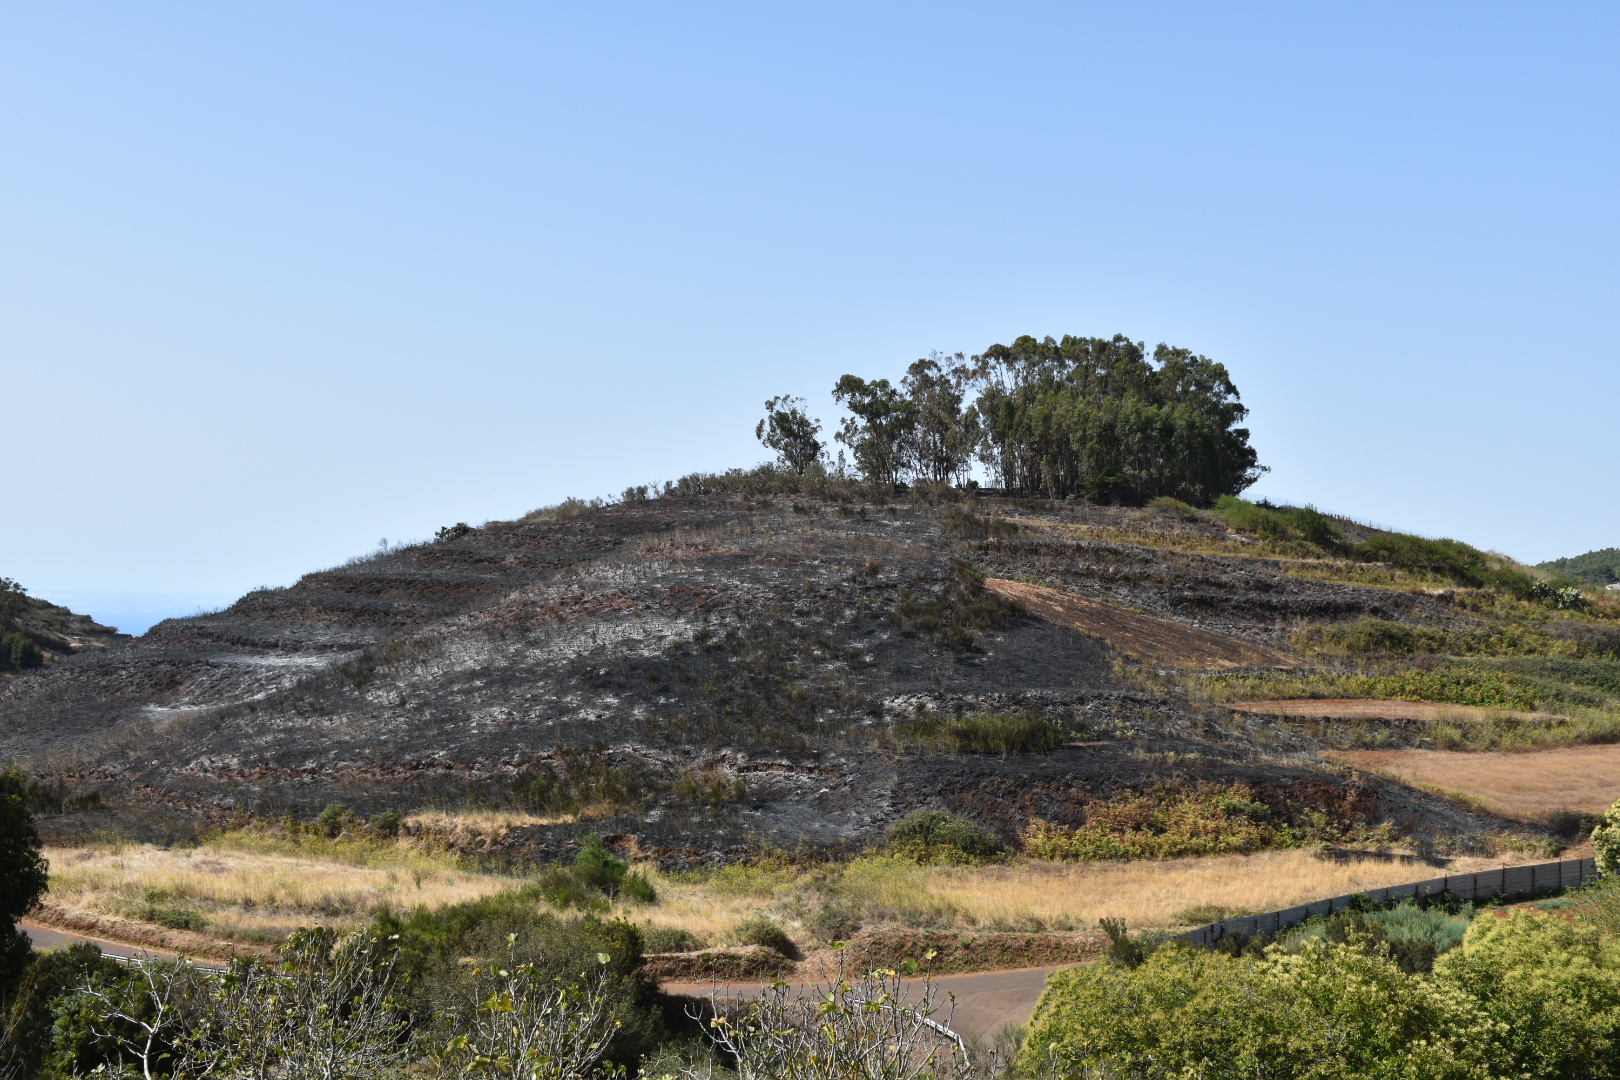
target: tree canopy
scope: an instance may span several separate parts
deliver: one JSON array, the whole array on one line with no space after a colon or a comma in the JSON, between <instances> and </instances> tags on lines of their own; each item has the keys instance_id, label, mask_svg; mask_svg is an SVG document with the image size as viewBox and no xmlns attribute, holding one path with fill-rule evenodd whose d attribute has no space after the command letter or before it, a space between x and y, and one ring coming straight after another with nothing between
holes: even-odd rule
<instances>
[{"instance_id":1,"label":"tree canopy","mask_svg":"<svg viewBox=\"0 0 1620 1080\"><path fill-rule=\"evenodd\" d=\"M1248 413L1224 365L1185 349L1160 343L1149 358L1144 344L1119 335L1111 338L1019 336L1011 345L996 344L974 357L934 355L911 365L900 385L845 374L832 393L850 412L836 438L851 449L856 467L871 481L960 482L977 456L1004 487L1059 498L1077 496L1100 502L1141 503L1165 495L1203 506L1248 488L1264 471L1241 423Z\"/></svg>"}]
</instances>

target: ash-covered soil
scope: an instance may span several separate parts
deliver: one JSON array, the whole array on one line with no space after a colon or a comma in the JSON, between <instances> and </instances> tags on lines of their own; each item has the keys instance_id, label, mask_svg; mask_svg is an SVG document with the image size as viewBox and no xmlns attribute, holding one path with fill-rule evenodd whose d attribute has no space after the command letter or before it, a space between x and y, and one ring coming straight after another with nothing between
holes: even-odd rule
<instances>
[{"instance_id":1,"label":"ash-covered soil","mask_svg":"<svg viewBox=\"0 0 1620 1080\"><path fill-rule=\"evenodd\" d=\"M1247 716L1135 685L1109 644L976 595L959 559L989 576L1044 584L1277 648L1300 623L1379 617L1440 624L1456 614L1424 595L1292 578L1276 560L1200 554L1037 531L988 540L950 536L949 508L713 497L614 505L567 518L535 516L311 574L289 588L254 591L223 612L164 622L136 641L69 657L0 688L0 752L64 791L100 793L103 809L80 816L81 828L168 836L249 814L306 816L335 801L368 813L433 806L514 805L582 819L674 864L761 847L855 848L878 839L886 825L917 806L943 806L1011 838L1033 816L1079 824L1086 802L1161 782L1247 782L1282 806L1315 806L1352 820L1391 820L1414 836L1455 837L1500 830L1504 823L1320 764L1321 726ZM982 711L1044 713L1070 730L1072 743L1048 754L961 754L922 748L908 733L936 718ZM500 842L512 856L560 854L584 826L558 823L515 830ZM1174 530L1194 528L1125 509L1055 506L1048 519Z\"/></svg>"}]
</instances>

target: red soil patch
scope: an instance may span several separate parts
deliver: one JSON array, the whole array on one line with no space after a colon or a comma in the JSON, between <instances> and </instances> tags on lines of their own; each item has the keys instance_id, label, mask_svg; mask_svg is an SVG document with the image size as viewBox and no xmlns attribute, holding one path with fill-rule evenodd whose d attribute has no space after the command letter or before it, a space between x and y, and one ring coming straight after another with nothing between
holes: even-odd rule
<instances>
[{"instance_id":1,"label":"red soil patch","mask_svg":"<svg viewBox=\"0 0 1620 1080\"><path fill-rule=\"evenodd\" d=\"M1050 588L993 578L985 586L1024 605L1030 612L1053 623L1105 638L1113 646L1151 663L1180 667L1221 668L1260 667L1295 667L1299 661L1273 649L1193 627L1174 620L1132 611L1118 606L1084 598Z\"/></svg>"}]
</instances>

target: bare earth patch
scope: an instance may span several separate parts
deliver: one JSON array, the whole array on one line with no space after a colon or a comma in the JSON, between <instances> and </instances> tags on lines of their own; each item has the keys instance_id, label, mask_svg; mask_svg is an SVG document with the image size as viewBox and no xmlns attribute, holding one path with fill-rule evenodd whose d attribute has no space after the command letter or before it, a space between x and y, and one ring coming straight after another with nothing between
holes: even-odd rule
<instances>
[{"instance_id":1,"label":"bare earth patch","mask_svg":"<svg viewBox=\"0 0 1620 1080\"><path fill-rule=\"evenodd\" d=\"M1283 699L1275 700L1229 702L1225 707L1237 711L1312 718L1354 718L1475 721L1494 716L1509 716L1520 719L1544 719L1552 715L1527 712L1513 712L1482 707L1394 700L1352 699Z\"/></svg>"},{"instance_id":2,"label":"bare earth patch","mask_svg":"<svg viewBox=\"0 0 1620 1080\"><path fill-rule=\"evenodd\" d=\"M1456 794L1474 800L1507 817L1533 821L1559 810L1602 812L1620 798L1620 745L1599 745L1516 752L1467 752L1420 750L1376 751L1325 751L1322 757L1439 794Z\"/></svg>"},{"instance_id":3,"label":"bare earth patch","mask_svg":"<svg viewBox=\"0 0 1620 1080\"><path fill-rule=\"evenodd\" d=\"M1197 628L1172 620L1081 597L1054 589L991 577L985 586L1000 594L1019 601L1032 613L1055 624L1105 638L1113 646L1151 663L1205 668L1294 667L1299 661L1276 650Z\"/></svg>"}]
</instances>

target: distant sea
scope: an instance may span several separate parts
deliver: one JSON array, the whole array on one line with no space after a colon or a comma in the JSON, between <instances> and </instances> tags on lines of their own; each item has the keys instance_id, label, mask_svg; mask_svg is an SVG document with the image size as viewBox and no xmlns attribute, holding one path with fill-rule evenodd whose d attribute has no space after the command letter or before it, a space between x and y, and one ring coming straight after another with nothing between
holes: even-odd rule
<instances>
[{"instance_id":1,"label":"distant sea","mask_svg":"<svg viewBox=\"0 0 1620 1080\"><path fill-rule=\"evenodd\" d=\"M189 616L226 607L235 601L236 596L202 596L178 594L144 594L89 591L61 592L31 590L30 594L57 605L64 606L79 614L88 615L99 624L116 627L120 632L139 636L164 619Z\"/></svg>"}]
</instances>

